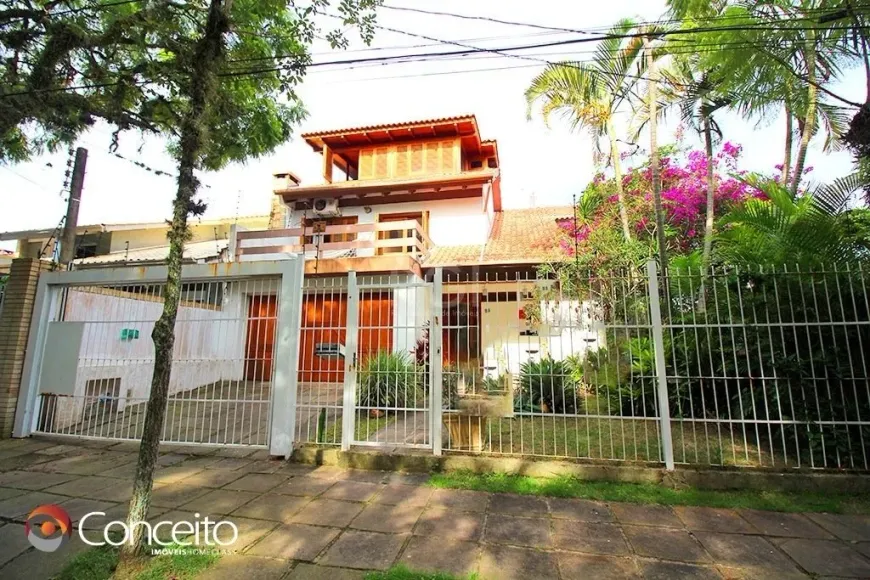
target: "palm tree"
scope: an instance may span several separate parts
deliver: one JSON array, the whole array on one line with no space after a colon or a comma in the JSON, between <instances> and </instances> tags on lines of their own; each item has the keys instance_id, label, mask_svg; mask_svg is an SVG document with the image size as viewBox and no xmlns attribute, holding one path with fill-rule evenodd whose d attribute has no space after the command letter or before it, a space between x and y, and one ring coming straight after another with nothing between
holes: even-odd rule
<instances>
[{"instance_id":1,"label":"palm tree","mask_svg":"<svg viewBox=\"0 0 870 580\"><path fill-rule=\"evenodd\" d=\"M753 198L733 208L722 220L722 233L718 236L717 255L727 263L772 264L797 264L801 267L851 263L860 259L866 250L848 233L848 201L862 185L856 173L796 195L789 185L756 176L748 177L746 181L764 194L765 199Z\"/></svg>"},{"instance_id":2,"label":"palm tree","mask_svg":"<svg viewBox=\"0 0 870 580\"><path fill-rule=\"evenodd\" d=\"M639 65L640 43L634 39L613 38L635 28L635 22L625 18L609 31L609 37L599 43L593 59L588 63L568 62L551 64L534 79L525 93L528 108L527 115L530 120L535 103L542 102L541 113L546 123L553 112L558 112L568 120L572 129L585 128L591 132L596 149L600 151L600 139L605 136L609 143L609 159L614 171L621 225L626 242L631 239L631 234L622 179L620 152L617 136L613 121L614 114L621 104L630 94L643 68Z\"/></svg>"}]
</instances>

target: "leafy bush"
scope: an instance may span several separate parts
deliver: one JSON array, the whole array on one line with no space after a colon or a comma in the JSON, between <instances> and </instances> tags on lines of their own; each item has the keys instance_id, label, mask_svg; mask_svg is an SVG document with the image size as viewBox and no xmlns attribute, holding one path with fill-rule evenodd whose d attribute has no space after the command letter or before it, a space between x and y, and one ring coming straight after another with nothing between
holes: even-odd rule
<instances>
[{"instance_id":1,"label":"leafy bush","mask_svg":"<svg viewBox=\"0 0 870 580\"><path fill-rule=\"evenodd\" d=\"M442 373L442 408L454 410L458 408L458 381L460 373L454 364L443 364Z\"/></svg>"},{"instance_id":2,"label":"leafy bush","mask_svg":"<svg viewBox=\"0 0 870 580\"><path fill-rule=\"evenodd\" d=\"M405 407L420 401L424 374L406 353L393 353L381 350L364 361L358 375L357 404L364 408L386 408Z\"/></svg>"},{"instance_id":3,"label":"leafy bush","mask_svg":"<svg viewBox=\"0 0 870 580\"><path fill-rule=\"evenodd\" d=\"M519 383L515 400L515 412L549 412L561 414L575 414L582 405L577 396L577 382L572 379L570 365L564 361L557 361L551 358L545 358L540 361L528 361L521 365Z\"/></svg>"}]
</instances>

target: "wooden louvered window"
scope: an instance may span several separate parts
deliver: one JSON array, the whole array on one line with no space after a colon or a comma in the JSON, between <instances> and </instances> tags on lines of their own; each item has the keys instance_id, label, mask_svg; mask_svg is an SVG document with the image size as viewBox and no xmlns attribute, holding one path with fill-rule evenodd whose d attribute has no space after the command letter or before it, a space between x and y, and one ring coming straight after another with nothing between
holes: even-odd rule
<instances>
[{"instance_id":1,"label":"wooden louvered window","mask_svg":"<svg viewBox=\"0 0 870 580\"><path fill-rule=\"evenodd\" d=\"M418 143L410 145L410 174L420 174L423 172L424 162L423 163L424 155L424 150L423 145Z\"/></svg>"},{"instance_id":2,"label":"wooden louvered window","mask_svg":"<svg viewBox=\"0 0 870 580\"><path fill-rule=\"evenodd\" d=\"M381 147L372 147L360 150L359 159L359 180L374 179L402 178L455 173L459 171L459 139L405 144Z\"/></svg>"}]
</instances>

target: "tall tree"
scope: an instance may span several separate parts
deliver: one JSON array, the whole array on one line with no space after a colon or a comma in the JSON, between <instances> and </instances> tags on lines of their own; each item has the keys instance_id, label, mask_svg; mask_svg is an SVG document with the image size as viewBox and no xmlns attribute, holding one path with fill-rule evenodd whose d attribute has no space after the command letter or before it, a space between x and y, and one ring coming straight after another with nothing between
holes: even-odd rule
<instances>
[{"instance_id":1,"label":"tall tree","mask_svg":"<svg viewBox=\"0 0 870 580\"><path fill-rule=\"evenodd\" d=\"M177 188L169 228L168 276L163 288L163 311L152 332L155 360L128 521L144 521L149 510L154 468L164 419L172 364L175 325L181 285L181 261L185 241L189 238L188 216L201 214L206 206L196 198L199 182L196 173L267 153L288 139L292 129L306 114L294 90L310 61L309 48L317 32L316 16L330 5L329 0L312 0L303 7L284 0L206 0L184 3L153 1L109 2L99 6L87 1L51 2L34 8L28 0L15 0L9 9L0 11L0 48L7 57L0 64L4 84L0 92L0 160L24 159L56 144L72 140L99 118L116 125L115 141L123 130L136 129L165 136L178 166ZM358 26L365 41L371 40L377 0L337 0L343 26ZM143 526L131 526L133 541L122 550L126 561L143 549ZM334 47L347 45L341 30L330 30L325 37Z\"/></svg>"},{"instance_id":2,"label":"tall tree","mask_svg":"<svg viewBox=\"0 0 870 580\"><path fill-rule=\"evenodd\" d=\"M625 239L630 241L631 235L622 180L621 159L617 133L613 120L614 114L622 103L628 98L639 78L638 72L643 70L639 60L641 45L636 39L624 39L619 36L635 28L635 22L625 18L608 31L608 37L598 44L594 57L589 63L567 62L550 65L534 79L525 94L527 105L527 117L531 119L533 108L537 102L543 102L541 112L546 123L553 112L561 113L568 121L572 129L587 128L592 135L596 150L600 150L600 139L606 136L609 146L609 159L615 175L615 186L619 205L621 226Z\"/></svg>"}]
</instances>

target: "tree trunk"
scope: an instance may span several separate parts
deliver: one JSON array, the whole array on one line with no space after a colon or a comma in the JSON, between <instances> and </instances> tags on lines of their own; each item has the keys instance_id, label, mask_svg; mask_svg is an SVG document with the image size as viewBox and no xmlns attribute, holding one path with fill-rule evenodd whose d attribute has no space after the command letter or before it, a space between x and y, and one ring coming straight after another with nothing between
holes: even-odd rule
<instances>
[{"instance_id":1,"label":"tree trunk","mask_svg":"<svg viewBox=\"0 0 870 580\"><path fill-rule=\"evenodd\" d=\"M163 310L151 333L155 348L155 360L134 485L127 521L133 537L121 548L122 565L144 552L144 526L133 526L134 522L146 521L151 502L153 477L166 410L174 344L174 332L180 292L183 249L189 234L187 219L195 204L194 199L199 185L194 172L204 143L204 122L214 84L214 75L217 70L217 62L221 54L224 34L228 29L229 0L211 0L204 33L197 43L189 90L189 110L183 115L180 128L179 177L169 234L169 255L167 261L167 278L163 291Z\"/></svg>"},{"instance_id":2,"label":"tree trunk","mask_svg":"<svg viewBox=\"0 0 870 580\"><path fill-rule=\"evenodd\" d=\"M784 158L781 174L781 183L787 188L789 184L793 139L793 133L794 131L792 114L790 108L786 105L786 134Z\"/></svg>"},{"instance_id":3,"label":"tree trunk","mask_svg":"<svg viewBox=\"0 0 870 580\"><path fill-rule=\"evenodd\" d=\"M706 281L711 259L713 237L714 215L714 209L715 179L711 121L709 115L704 115L704 134L707 163L707 196L705 225L703 246L701 279L699 293L699 303L698 310L704 313L706 309Z\"/></svg>"},{"instance_id":4,"label":"tree trunk","mask_svg":"<svg viewBox=\"0 0 870 580\"><path fill-rule=\"evenodd\" d=\"M657 96L658 74L649 36L644 41L646 52L649 82L648 97L648 103L650 122L650 157L651 177L654 202L657 236L660 264L663 282L662 287L662 294L667 305L668 290L666 282L668 260L667 253L664 215L661 194L661 184L659 154L657 146Z\"/></svg>"},{"instance_id":5,"label":"tree trunk","mask_svg":"<svg viewBox=\"0 0 870 580\"><path fill-rule=\"evenodd\" d=\"M607 118L606 127L610 143L611 161L613 165L619 206L619 212L624 236L626 241L631 241L631 235L622 180L621 161L615 129L611 118Z\"/></svg>"},{"instance_id":6,"label":"tree trunk","mask_svg":"<svg viewBox=\"0 0 870 580\"><path fill-rule=\"evenodd\" d=\"M806 59L808 84L807 89L807 105L799 147L795 162L791 188L792 194L796 195L801 181L806 159L808 146L815 129L818 88L815 81L816 71L816 56L813 32L807 31L808 37Z\"/></svg>"}]
</instances>

